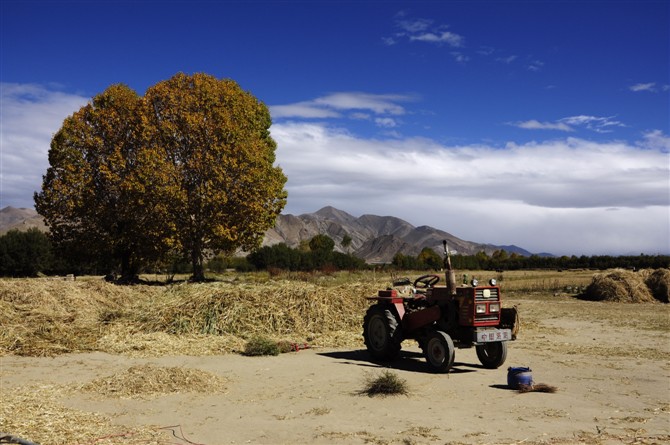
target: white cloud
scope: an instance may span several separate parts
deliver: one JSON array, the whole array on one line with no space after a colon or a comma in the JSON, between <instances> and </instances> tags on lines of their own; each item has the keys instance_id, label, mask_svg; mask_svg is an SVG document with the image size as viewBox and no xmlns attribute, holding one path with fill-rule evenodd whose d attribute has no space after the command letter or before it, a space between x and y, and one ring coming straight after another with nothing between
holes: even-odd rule
<instances>
[{"instance_id":1,"label":"white cloud","mask_svg":"<svg viewBox=\"0 0 670 445\"><path fill-rule=\"evenodd\" d=\"M641 150L638 145L621 142L597 143L575 138L537 143L509 144L503 149L486 145L446 146L431 140L419 138L373 140L361 138L317 124L286 123L273 125L272 134L278 143L277 160L289 178L287 186L289 197L286 213L313 212L325 205L332 205L355 215L368 213L397 216L417 225L428 225L448 231L464 239L501 244L516 244L533 251L550 251L557 254L667 253L669 249L667 228L670 223L670 198L668 194L669 152L655 148L661 140L667 144L667 136L660 132L649 132L641 143L647 149Z\"/></svg>"},{"instance_id":2,"label":"white cloud","mask_svg":"<svg viewBox=\"0 0 670 445\"><path fill-rule=\"evenodd\" d=\"M406 14L401 13L396 16L396 25L401 31L397 33L392 37L386 37L381 40L387 45L394 45L401 39L411 42L422 42L439 45L446 44L452 47L463 47L465 40L463 36L447 30L449 26L443 25L433 25L433 20L421 18L406 18Z\"/></svg>"},{"instance_id":3,"label":"white cloud","mask_svg":"<svg viewBox=\"0 0 670 445\"><path fill-rule=\"evenodd\" d=\"M323 119L330 118L342 118L344 112L352 112L346 115L354 119L370 119L370 113L379 116L398 116L406 114L405 108L400 103L414 101L417 97L407 94L374 94L359 92L337 92L308 101L291 104L269 106L273 119L292 118Z\"/></svg>"},{"instance_id":4,"label":"white cloud","mask_svg":"<svg viewBox=\"0 0 670 445\"><path fill-rule=\"evenodd\" d=\"M643 133L643 140L638 142L638 146L646 149L655 150L667 153L670 153L670 136L663 134L663 132L659 130L654 130Z\"/></svg>"},{"instance_id":5,"label":"white cloud","mask_svg":"<svg viewBox=\"0 0 670 445\"><path fill-rule=\"evenodd\" d=\"M515 122L509 124L519 128L533 130L556 130L569 132L575 131L575 127L581 127L599 133L611 133L615 127L625 127L625 124L616 120L612 117L602 117L582 115L577 115L560 119L554 122L541 122L537 120L531 120Z\"/></svg>"},{"instance_id":6,"label":"white cloud","mask_svg":"<svg viewBox=\"0 0 670 445\"><path fill-rule=\"evenodd\" d=\"M339 92L315 99L313 103L318 106L340 110L368 110L378 114L385 114L400 115L405 113L405 109L396 103L413 100L413 96L394 94L374 94L359 92Z\"/></svg>"},{"instance_id":7,"label":"white cloud","mask_svg":"<svg viewBox=\"0 0 670 445\"><path fill-rule=\"evenodd\" d=\"M629 89L634 92L646 91L655 92L656 90L656 85L655 81L650 83L640 83L630 86Z\"/></svg>"},{"instance_id":8,"label":"white cloud","mask_svg":"<svg viewBox=\"0 0 670 445\"><path fill-rule=\"evenodd\" d=\"M433 22L433 20L417 18L419 19L407 20L398 20L397 24L400 28L409 33L418 33L422 32L426 30L430 27Z\"/></svg>"},{"instance_id":9,"label":"white cloud","mask_svg":"<svg viewBox=\"0 0 670 445\"><path fill-rule=\"evenodd\" d=\"M608 133L612 131L611 127L625 127L625 125L618 121L614 120L614 117L599 117L595 116L579 115L580 116L575 116L564 118L559 121L573 126L579 126L601 133Z\"/></svg>"},{"instance_id":10,"label":"white cloud","mask_svg":"<svg viewBox=\"0 0 670 445\"><path fill-rule=\"evenodd\" d=\"M670 91L670 85L666 84L659 85L655 82L651 82L647 83L640 83L630 86L628 90L635 92L650 92L654 93Z\"/></svg>"},{"instance_id":11,"label":"white cloud","mask_svg":"<svg viewBox=\"0 0 670 445\"><path fill-rule=\"evenodd\" d=\"M409 41L416 41L441 44L444 43L451 45L449 46L458 47L462 46L464 42L464 38L457 34L447 31L440 32L427 32L414 34L409 36Z\"/></svg>"},{"instance_id":12,"label":"white cloud","mask_svg":"<svg viewBox=\"0 0 670 445\"><path fill-rule=\"evenodd\" d=\"M380 127L389 128L393 128L397 126L397 122L395 119L386 117L387 118L375 118L375 124Z\"/></svg>"},{"instance_id":13,"label":"white cloud","mask_svg":"<svg viewBox=\"0 0 670 445\"><path fill-rule=\"evenodd\" d=\"M341 117L340 113L320 106L312 102L301 102L287 105L276 105L270 107L271 113L274 118L279 118L294 117L319 119L328 118L336 118Z\"/></svg>"},{"instance_id":14,"label":"white cloud","mask_svg":"<svg viewBox=\"0 0 670 445\"><path fill-rule=\"evenodd\" d=\"M570 126L564 123L558 122L553 123L551 122L542 122L535 120L524 121L518 122L513 125L523 129L544 130L574 131Z\"/></svg>"},{"instance_id":15,"label":"white cloud","mask_svg":"<svg viewBox=\"0 0 670 445\"><path fill-rule=\"evenodd\" d=\"M62 125L64 119L76 111L88 102L88 98L64 93L48 89L40 85L0 83L0 120L2 128L0 132L0 184L1 208L10 205L17 207L33 207L32 194L41 187L42 177L48 166L47 155L52 137Z\"/></svg>"}]
</instances>

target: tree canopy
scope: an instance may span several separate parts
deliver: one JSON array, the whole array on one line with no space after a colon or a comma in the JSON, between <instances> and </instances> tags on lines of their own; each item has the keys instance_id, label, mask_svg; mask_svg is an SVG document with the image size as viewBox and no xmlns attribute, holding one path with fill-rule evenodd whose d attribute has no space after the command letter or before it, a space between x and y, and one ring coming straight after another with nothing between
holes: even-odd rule
<instances>
[{"instance_id":1,"label":"tree canopy","mask_svg":"<svg viewBox=\"0 0 670 445\"><path fill-rule=\"evenodd\" d=\"M175 251L192 262L194 280L204 280L203 262L207 253L231 252L238 248L251 249L259 244L265 231L271 227L286 203L285 177L281 169L274 166L276 144L270 135L271 118L267 107L232 80L220 80L205 74L188 75L180 73L170 79L153 85L142 98L125 85L113 85L67 119L52 140L49 156L50 165L43 179L42 191L35 194L36 209L45 219L55 244L81 252L92 251L109 255L117 260L123 278L130 279L146 264L159 261Z\"/></svg>"}]
</instances>

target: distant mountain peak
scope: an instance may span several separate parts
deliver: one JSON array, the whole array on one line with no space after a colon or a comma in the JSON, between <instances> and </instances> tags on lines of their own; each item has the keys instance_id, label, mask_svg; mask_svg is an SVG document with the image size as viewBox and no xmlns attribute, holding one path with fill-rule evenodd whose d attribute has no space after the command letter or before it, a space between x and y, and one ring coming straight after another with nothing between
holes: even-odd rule
<instances>
[{"instance_id":1,"label":"distant mountain peak","mask_svg":"<svg viewBox=\"0 0 670 445\"><path fill-rule=\"evenodd\" d=\"M322 208L316 212L312 214L325 219L330 219L338 221L354 221L356 218L348 213L331 206L327 206Z\"/></svg>"}]
</instances>

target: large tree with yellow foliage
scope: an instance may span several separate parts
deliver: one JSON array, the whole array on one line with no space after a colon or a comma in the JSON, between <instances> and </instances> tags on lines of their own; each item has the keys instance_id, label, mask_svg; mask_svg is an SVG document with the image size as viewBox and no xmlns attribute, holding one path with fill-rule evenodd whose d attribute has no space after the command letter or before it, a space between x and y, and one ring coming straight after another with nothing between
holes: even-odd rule
<instances>
[{"instance_id":1,"label":"large tree with yellow foliage","mask_svg":"<svg viewBox=\"0 0 670 445\"><path fill-rule=\"evenodd\" d=\"M273 165L276 145L269 133L271 121L267 107L231 80L220 80L206 74L178 75L154 85L141 97L124 85L112 86L66 120L53 138L49 155L50 166L43 179L42 191L35 194L36 208L48 224L52 238L58 245L110 255L118 261L123 279L132 279L146 264L166 257L167 253L178 252L193 263L193 280L204 279L203 260L207 254L253 248L259 244L265 231L271 227L285 204L286 194L283 188L286 179L280 168Z\"/></svg>"}]
</instances>

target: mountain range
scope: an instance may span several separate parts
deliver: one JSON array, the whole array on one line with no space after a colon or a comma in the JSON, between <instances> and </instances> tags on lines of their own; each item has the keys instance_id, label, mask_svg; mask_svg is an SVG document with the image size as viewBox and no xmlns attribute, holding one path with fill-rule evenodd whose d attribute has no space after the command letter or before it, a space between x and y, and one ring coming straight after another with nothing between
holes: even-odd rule
<instances>
[{"instance_id":1,"label":"mountain range","mask_svg":"<svg viewBox=\"0 0 670 445\"><path fill-rule=\"evenodd\" d=\"M424 247L428 247L442 253L442 240L446 240L451 253L470 255L483 251L489 255L498 249L525 256L532 255L529 251L514 245L492 245L463 240L445 231L427 226L416 227L399 218L391 216L364 215L356 217L336 208L327 206L316 212L298 215L279 215L273 228L266 232L263 242L265 246L283 243L293 248L319 234L327 235L334 240L336 251L352 254L370 263L389 263L396 253L412 256L418 255ZM0 210L0 235L12 229L27 230L33 226L46 232L47 229L42 219L34 209L6 207ZM348 238L349 243L342 242Z\"/></svg>"},{"instance_id":2,"label":"mountain range","mask_svg":"<svg viewBox=\"0 0 670 445\"><path fill-rule=\"evenodd\" d=\"M324 234L335 240L335 250L346 253L350 253L371 263L389 263L396 253L413 256L418 255L424 247L429 247L441 253L443 240L447 240L448 247L454 253L470 255L483 251L490 255L497 250L503 250L525 256L531 256L530 252L514 245L500 246L463 240L447 232L428 226L416 227L399 218L391 216L364 215L355 217L341 210L329 206L312 213L298 215L279 215L273 228L266 232L263 244L270 245L284 243L291 247L298 247L302 241L307 240L318 234ZM346 236L352 241L346 246L342 243Z\"/></svg>"}]
</instances>

